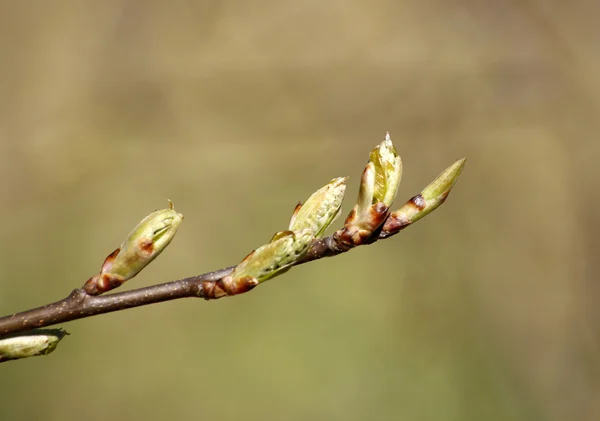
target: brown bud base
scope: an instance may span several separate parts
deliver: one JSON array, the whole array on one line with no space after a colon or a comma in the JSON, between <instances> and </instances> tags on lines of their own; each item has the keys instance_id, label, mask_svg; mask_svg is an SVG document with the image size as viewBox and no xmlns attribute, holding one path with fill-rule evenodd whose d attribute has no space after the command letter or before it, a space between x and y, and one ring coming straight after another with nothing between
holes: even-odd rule
<instances>
[{"instance_id":1,"label":"brown bud base","mask_svg":"<svg viewBox=\"0 0 600 421\"><path fill-rule=\"evenodd\" d=\"M335 240L341 247L345 251L353 247L365 244L370 244L377 239L384 223L389 215L389 208L383 202L378 202L370 207L367 213L358 216L356 206L350 213L346 219L344 228L338 231L333 234Z\"/></svg>"},{"instance_id":2,"label":"brown bud base","mask_svg":"<svg viewBox=\"0 0 600 421\"><path fill-rule=\"evenodd\" d=\"M259 284L256 279L249 276L235 279L230 276L227 276L216 281L203 281L202 284L203 297L207 300L221 298L227 296L232 296L245 293L249 291Z\"/></svg>"},{"instance_id":3,"label":"brown bud base","mask_svg":"<svg viewBox=\"0 0 600 421\"><path fill-rule=\"evenodd\" d=\"M399 233L402 230L407 227L412 223L405 215L399 214L390 214L383 227L380 234L380 238L383 239L387 238Z\"/></svg>"},{"instance_id":4,"label":"brown bud base","mask_svg":"<svg viewBox=\"0 0 600 421\"><path fill-rule=\"evenodd\" d=\"M118 287L126 280L123 277L107 273L103 273L104 270L108 270L111 266L121 249L118 248L110 254L105 260L102 266L101 272L90 278L83 286L83 290L90 295L98 295Z\"/></svg>"},{"instance_id":5,"label":"brown bud base","mask_svg":"<svg viewBox=\"0 0 600 421\"><path fill-rule=\"evenodd\" d=\"M106 274L97 274L92 277L84 284L83 289L88 295L99 295L116 288L122 285L126 281L121 277L116 275Z\"/></svg>"}]
</instances>

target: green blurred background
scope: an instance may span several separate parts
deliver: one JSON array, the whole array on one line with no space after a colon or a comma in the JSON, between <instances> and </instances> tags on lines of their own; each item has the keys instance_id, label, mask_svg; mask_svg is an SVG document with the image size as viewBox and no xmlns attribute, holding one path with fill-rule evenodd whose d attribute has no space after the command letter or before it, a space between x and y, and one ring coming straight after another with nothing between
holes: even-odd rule
<instances>
[{"instance_id":1,"label":"green blurred background","mask_svg":"<svg viewBox=\"0 0 600 421\"><path fill-rule=\"evenodd\" d=\"M457 158L468 157L467 166L448 202L432 215L392 239L338 257L304 265L244 296L212 302L181 300L64 324L70 334L53 355L0 365L0 419L5 420L481 420L596 420L600 418L600 310L597 169L600 98L600 32L597 28L600 3L579 1L376 0L300 1L2 1L0 8L0 219L0 309L5 315L60 299L99 270L101 263L143 216L172 200L186 218L170 248L125 289L193 275L233 264L286 225L294 205L333 177L351 175L345 210L350 210L368 153L389 130L405 164L397 208Z\"/></svg>"}]
</instances>

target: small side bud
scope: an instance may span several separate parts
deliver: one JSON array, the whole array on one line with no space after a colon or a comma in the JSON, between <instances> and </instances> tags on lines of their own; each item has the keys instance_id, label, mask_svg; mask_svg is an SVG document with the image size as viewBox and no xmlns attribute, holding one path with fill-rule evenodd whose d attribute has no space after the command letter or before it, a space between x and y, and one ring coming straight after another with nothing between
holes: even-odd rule
<instances>
[{"instance_id":1,"label":"small side bud","mask_svg":"<svg viewBox=\"0 0 600 421\"><path fill-rule=\"evenodd\" d=\"M155 211L142 220L123 242L121 246L107 257L101 269L100 273L89 279L83 287L86 292L91 295L98 295L118 287L135 276L152 261L168 246L175 235L182 220L183 216L174 210L170 201L170 208Z\"/></svg>"},{"instance_id":2,"label":"small side bud","mask_svg":"<svg viewBox=\"0 0 600 421\"><path fill-rule=\"evenodd\" d=\"M382 233L384 237L390 236L396 233L430 213L444 203L462 171L466 162L466 158L462 158L446 169L418 195L412 198L398 210L391 213L389 217L386 221Z\"/></svg>"},{"instance_id":3,"label":"small side bud","mask_svg":"<svg viewBox=\"0 0 600 421\"><path fill-rule=\"evenodd\" d=\"M68 334L64 329L37 329L6 338L0 340L0 362L31 357L36 356L47 355L54 351L64 336Z\"/></svg>"},{"instance_id":4,"label":"small side bud","mask_svg":"<svg viewBox=\"0 0 600 421\"><path fill-rule=\"evenodd\" d=\"M357 203L345 221L345 228L339 231L335 235L338 242L348 247L366 243L373 237L389 215L389 208L395 199L402 175L402 162L387 132L385 140L370 153L370 159L365 168L361 177L361 183Z\"/></svg>"},{"instance_id":5,"label":"small side bud","mask_svg":"<svg viewBox=\"0 0 600 421\"><path fill-rule=\"evenodd\" d=\"M347 177L342 177L334 179L311 195L304 204L298 204L290 221L289 230L296 232L306 230L312 231L314 238L320 238L335 219L339 216L343 199L345 193Z\"/></svg>"}]
</instances>

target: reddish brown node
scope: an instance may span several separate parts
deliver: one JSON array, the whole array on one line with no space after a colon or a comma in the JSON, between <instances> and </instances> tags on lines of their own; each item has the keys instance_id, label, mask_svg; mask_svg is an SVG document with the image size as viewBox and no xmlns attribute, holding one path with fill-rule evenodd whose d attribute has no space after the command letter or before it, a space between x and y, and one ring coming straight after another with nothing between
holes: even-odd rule
<instances>
[{"instance_id":1,"label":"reddish brown node","mask_svg":"<svg viewBox=\"0 0 600 421\"><path fill-rule=\"evenodd\" d=\"M389 207L382 203L383 202L379 202L371 206L369 210L369 216L370 218L369 223L369 227L371 230L373 232L382 225L389 215Z\"/></svg>"},{"instance_id":2,"label":"reddish brown node","mask_svg":"<svg viewBox=\"0 0 600 421\"><path fill-rule=\"evenodd\" d=\"M347 250L352 247L373 242L378 236L383 224L389 216L389 207L381 202L377 202L370 207L365 215L361 215L360 221L355 207L349 214L345 222L345 227L334 234L334 239Z\"/></svg>"},{"instance_id":3,"label":"reddish brown node","mask_svg":"<svg viewBox=\"0 0 600 421\"><path fill-rule=\"evenodd\" d=\"M201 285L203 294L202 295L206 300L217 299L227 295L221 284L219 284L220 279L219 281L203 281Z\"/></svg>"},{"instance_id":4,"label":"reddish brown node","mask_svg":"<svg viewBox=\"0 0 600 421\"><path fill-rule=\"evenodd\" d=\"M83 291L84 289L86 293L90 295L98 295L102 292L100 292L98 286L98 282L99 274L95 275L87 280L83 286Z\"/></svg>"},{"instance_id":5,"label":"reddish brown node","mask_svg":"<svg viewBox=\"0 0 600 421\"><path fill-rule=\"evenodd\" d=\"M102 274L100 278L101 278L99 285L101 292L106 292L110 290L114 289L118 287L124 283L123 277L119 275L109 274Z\"/></svg>"},{"instance_id":6,"label":"reddish brown node","mask_svg":"<svg viewBox=\"0 0 600 421\"><path fill-rule=\"evenodd\" d=\"M241 294L249 291L259 284L254 277L247 276L240 278L234 279L230 276L225 277L216 281L203 281L202 286L204 293L203 295L205 299L217 299L226 296L231 296Z\"/></svg>"},{"instance_id":7,"label":"reddish brown node","mask_svg":"<svg viewBox=\"0 0 600 421\"><path fill-rule=\"evenodd\" d=\"M397 233L401 230L407 227L411 223L405 215L397 215L392 213L387 219L383 225L382 234L384 238L392 235Z\"/></svg>"}]
</instances>

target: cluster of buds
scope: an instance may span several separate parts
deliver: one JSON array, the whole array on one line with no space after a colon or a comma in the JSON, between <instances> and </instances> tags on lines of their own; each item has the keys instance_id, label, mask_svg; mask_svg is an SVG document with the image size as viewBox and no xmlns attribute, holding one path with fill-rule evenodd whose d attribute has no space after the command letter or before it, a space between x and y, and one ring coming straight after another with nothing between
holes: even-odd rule
<instances>
[{"instance_id":1,"label":"cluster of buds","mask_svg":"<svg viewBox=\"0 0 600 421\"><path fill-rule=\"evenodd\" d=\"M295 265L316 259L341 253L359 245L366 244L391 236L433 211L444 202L457 180L465 164L465 159L459 160L445 170L419 194L411 199L398 210L391 212L390 208L396 196L402 175L402 161L393 145L388 132L384 141L371 151L368 162L362 174L357 202L346 219L342 228L329 237L322 238L325 231L341 213L341 204L345 193L347 177L334 179L311 195L304 204L298 204L295 208L287 229L275 234L268 243L254 250L226 275L219 278L202 281L202 297L212 299L240 294L250 290L261 283L285 272ZM183 217L173 209L173 205L169 200L170 208L155 211L142 220L117 249L106 258L99 273L90 278L81 289L90 295L98 295L116 288L135 276L164 250L175 236ZM31 331L18 335L0 339L0 362L51 353L67 333L59 329Z\"/></svg>"},{"instance_id":2,"label":"cluster of buds","mask_svg":"<svg viewBox=\"0 0 600 421\"><path fill-rule=\"evenodd\" d=\"M292 216L288 230L276 233L270 242L253 251L238 264L230 274L214 282L205 280L203 288L205 298L212 299L244 293L265 281L283 273L296 264L348 250L356 246L367 244L392 235L432 211L444 202L462 169L465 159L458 161L446 170L419 195L413 198L397 211L391 213L390 208L396 196L402 175L402 162L387 132L384 141L373 149L362 175L357 202L345 221L344 226L330 237L320 240L328 226L339 216L347 178L336 178L310 196L304 204L298 204Z\"/></svg>"},{"instance_id":3,"label":"cluster of buds","mask_svg":"<svg viewBox=\"0 0 600 421\"><path fill-rule=\"evenodd\" d=\"M98 295L118 287L135 276L152 261L168 246L175 235L182 220L183 216L174 210L172 202L169 201L169 208L155 211L141 221L118 248L106 258L99 273L90 278L82 287L89 295Z\"/></svg>"},{"instance_id":4,"label":"cluster of buds","mask_svg":"<svg viewBox=\"0 0 600 421\"><path fill-rule=\"evenodd\" d=\"M276 233L270 242L256 249L243 259L241 263L236 266L231 274L216 282L206 282L203 286L206 298L216 298L240 294L248 291L263 282L287 271L295 264L303 259L314 240L320 238L331 223L339 216L345 191L347 178L335 178L311 195L304 204L299 203L295 208L289 224L288 230Z\"/></svg>"}]
</instances>

